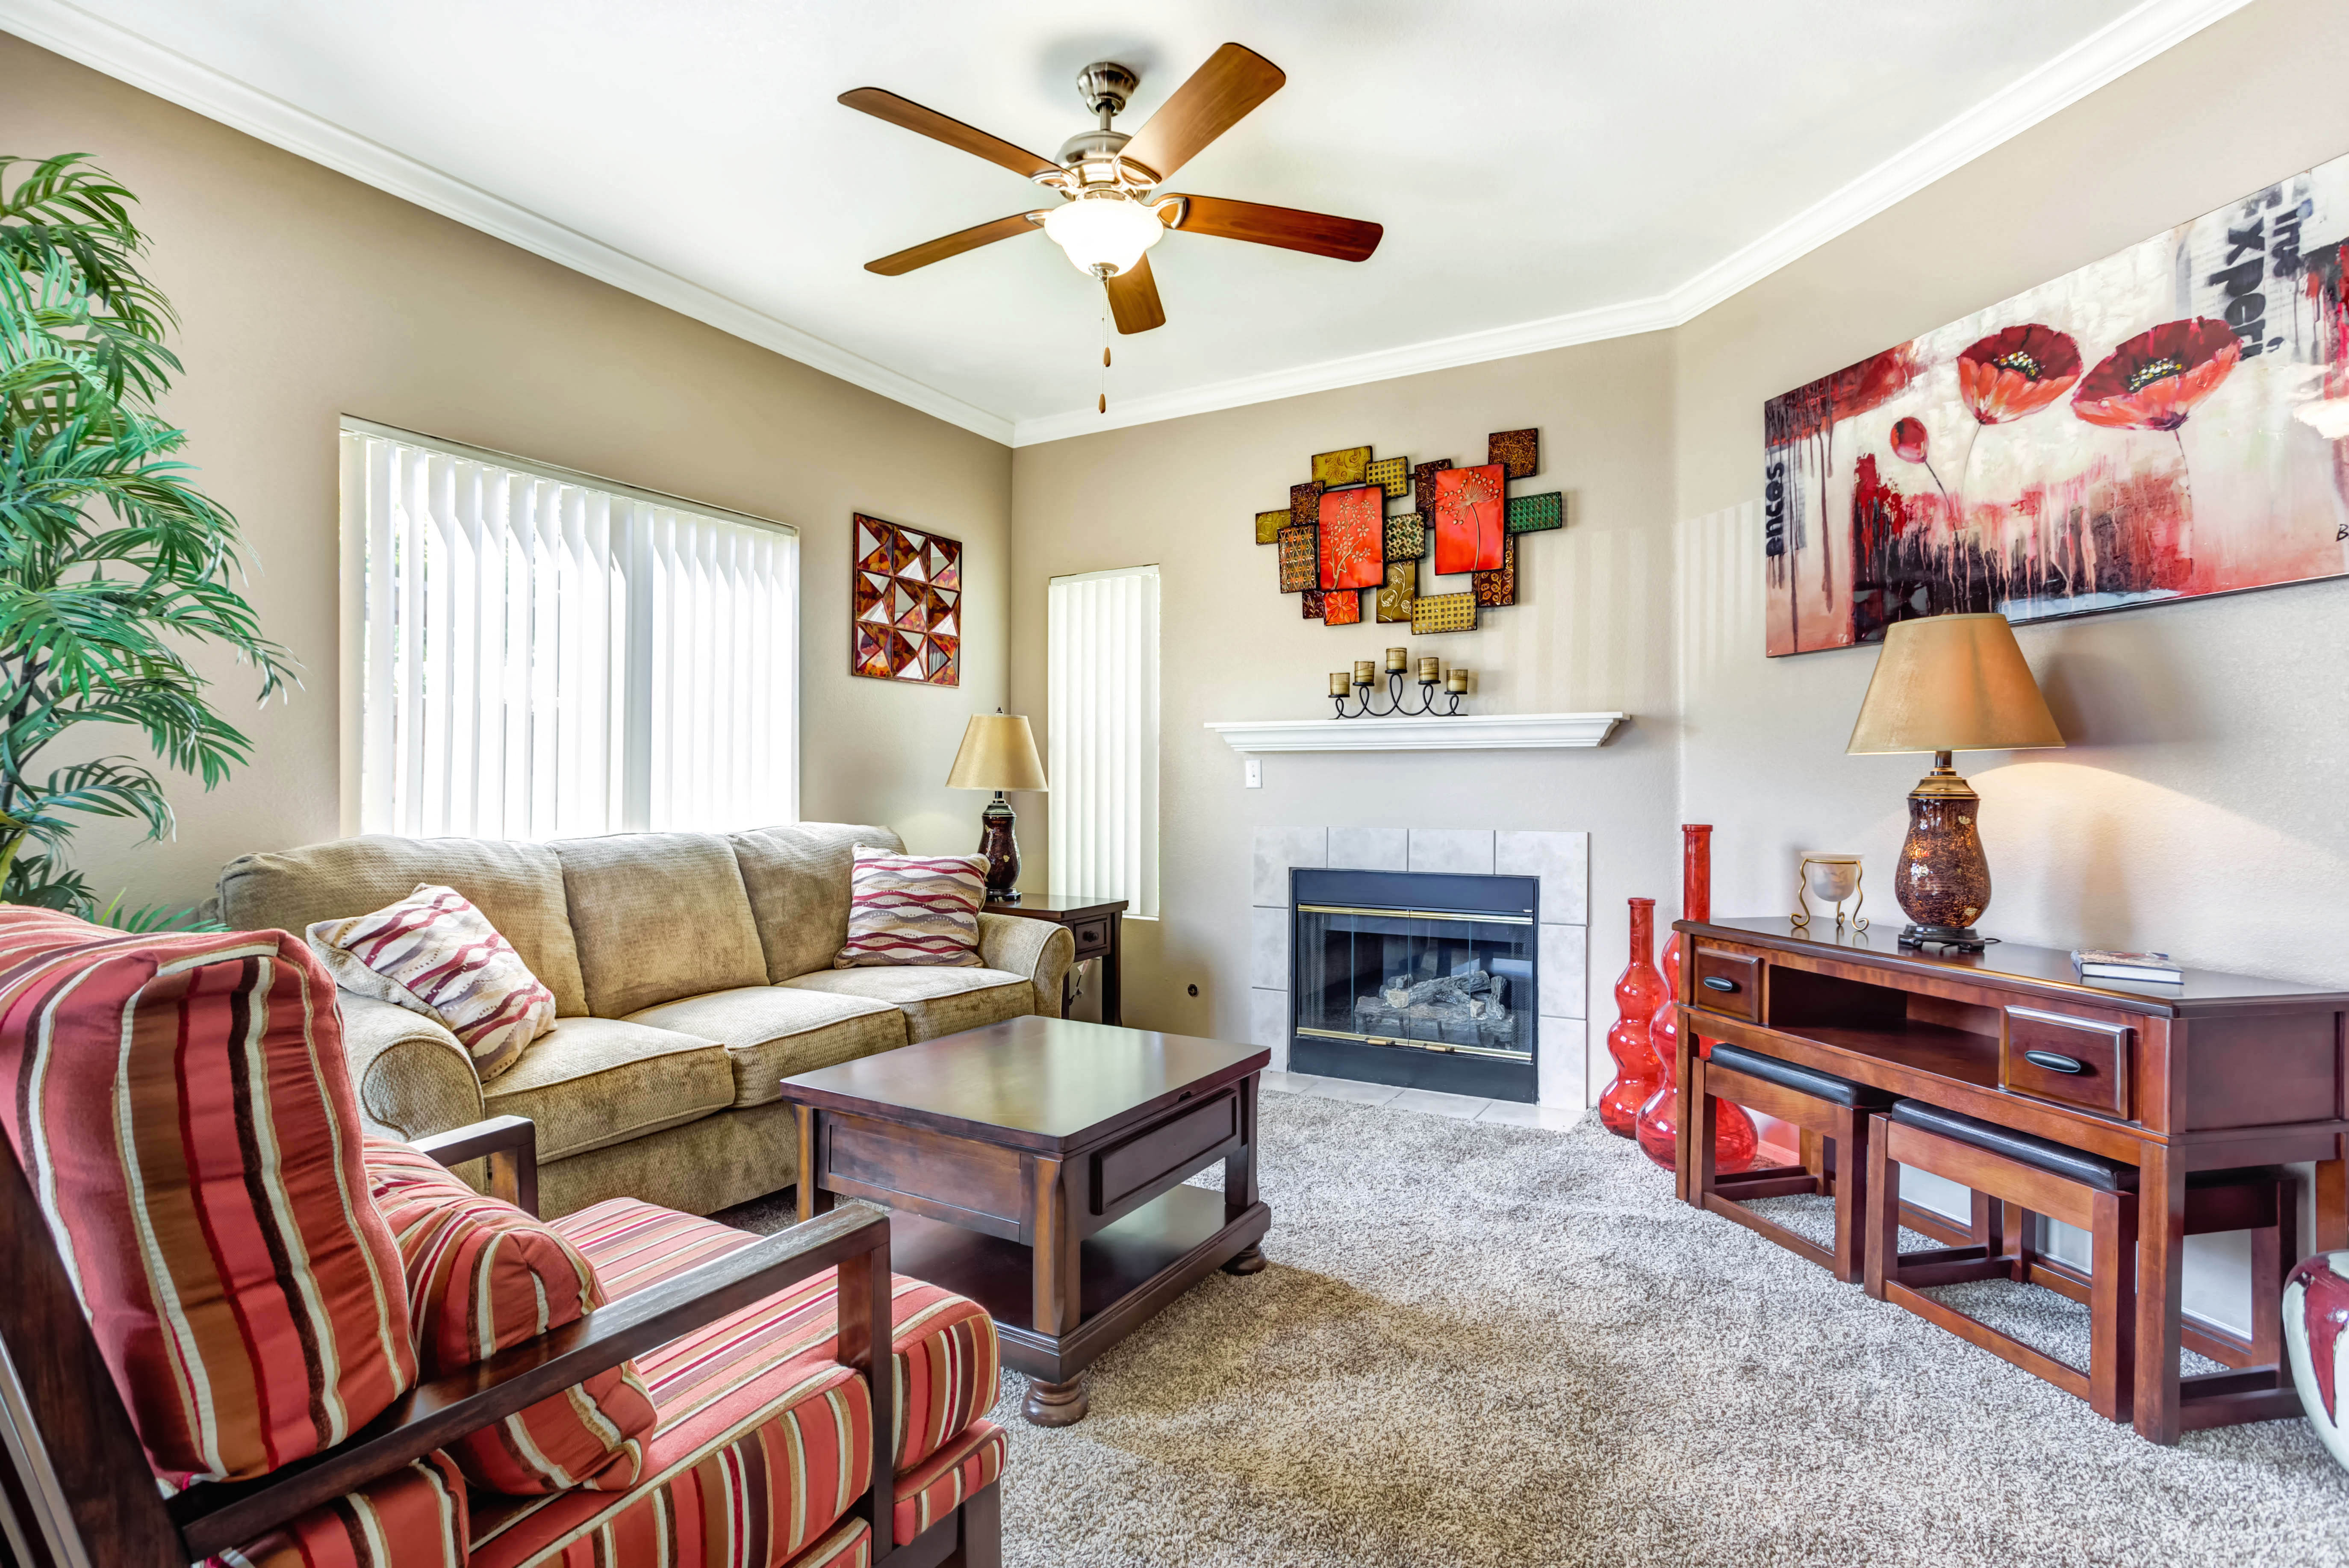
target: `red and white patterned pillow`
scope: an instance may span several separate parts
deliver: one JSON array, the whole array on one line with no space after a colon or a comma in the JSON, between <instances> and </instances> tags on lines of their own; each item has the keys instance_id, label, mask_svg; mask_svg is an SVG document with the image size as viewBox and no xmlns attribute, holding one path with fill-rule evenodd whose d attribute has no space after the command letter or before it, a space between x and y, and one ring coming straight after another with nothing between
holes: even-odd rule
<instances>
[{"instance_id":1,"label":"red and white patterned pillow","mask_svg":"<svg viewBox=\"0 0 2349 1568\"><path fill-rule=\"evenodd\" d=\"M405 1144L368 1136L364 1155L372 1195L400 1251L410 1305L410 1331L422 1377L450 1373L570 1323L605 1304L605 1294L585 1257L556 1231L513 1205L474 1191L429 1157ZM622 1362L488 1428L467 1434L446 1446L469 1481L498 1492L530 1495L569 1490L621 1491L636 1483L657 1415L632 1362Z\"/></svg>"},{"instance_id":2,"label":"red and white patterned pillow","mask_svg":"<svg viewBox=\"0 0 2349 1568\"><path fill-rule=\"evenodd\" d=\"M306 940L342 988L422 1013L450 1030L464 1046L481 1082L490 1081L514 1063L530 1042L554 1026L555 999L477 907L451 888L421 883L409 897L365 915L313 923Z\"/></svg>"},{"instance_id":3,"label":"red and white patterned pillow","mask_svg":"<svg viewBox=\"0 0 2349 1568\"><path fill-rule=\"evenodd\" d=\"M123 934L48 910L0 905L0 1116L151 1463L167 1486L259 1477L343 1441L408 1389L416 1372L400 1255L368 1196L357 1119L330 980L304 944L285 932Z\"/></svg>"},{"instance_id":4,"label":"red and white patterned pillow","mask_svg":"<svg viewBox=\"0 0 2349 1568\"><path fill-rule=\"evenodd\" d=\"M833 967L928 965L979 966L978 913L984 902L988 862L982 855L932 857L904 855L860 845L854 849L850 916L845 942Z\"/></svg>"}]
</instances>

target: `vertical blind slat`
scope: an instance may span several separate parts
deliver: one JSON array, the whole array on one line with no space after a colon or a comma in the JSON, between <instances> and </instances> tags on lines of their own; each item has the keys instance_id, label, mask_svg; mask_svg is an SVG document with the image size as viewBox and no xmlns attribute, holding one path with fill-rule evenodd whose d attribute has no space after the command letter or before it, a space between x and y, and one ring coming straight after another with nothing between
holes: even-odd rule
<instances>
[{"instance_id":1,"label":"vertical blind slat","mask_svg":"<svg viewBox=\"0 0 2349 1568\"><path fill-rule=\"evenodd\" d=\"M795 539L776 530L681 511L368 432L345 431L345 526L361 545L358 797L363 831L538 839L625 830L741 828L797 820L797 553Z\"/></svg>"},{"instance_id":2,"label":"vertical blind slat","mask_svg":"<svg viewBox=\"0 0 2349 1568\"><path fill-rule=\"evenodd\" d=\"M1136 916L1157 915L1158 576L1154 565L1051 580L1048 586L1047 669L1050 879L1052 892L1128 899Z\"/></svg>"}]
</instances>

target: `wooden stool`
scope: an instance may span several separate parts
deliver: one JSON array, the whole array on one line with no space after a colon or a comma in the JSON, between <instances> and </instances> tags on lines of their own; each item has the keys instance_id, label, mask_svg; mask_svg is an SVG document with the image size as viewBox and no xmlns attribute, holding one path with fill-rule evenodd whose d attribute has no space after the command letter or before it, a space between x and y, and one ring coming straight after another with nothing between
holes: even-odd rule
<instances>
[{"instance_id":1,"label":"wooden stool","mask_svg":"<svg viewBox=\"0 0 2349 1568\"><path fill-rule=\"evenodd\" d=\"M1870 1112L1891 1106L1894 1097L1881 1090L1729 1044L1715 1042L1709 1057L1691 1056L1691 1102L1697 1111L1694 1181L1697 1205L1744 1226L1826 1269L1843 1283L1860 1283L1864 1269ZM1777 1166L1723 1175L1714 1170L1713 1104L1722 1099L1778 1119L1833 1141L1833 1169L1816 1173L1802 1166ZM1753 1199L1832 1192L1835 1200L1834 1247L1832 1251L1743 1206Z\"/></svg>"},{"instance_id":2,"label":"wooden stool","mask_svg":"<svg viewBox=\"0 0 2349 1568\"><path fill-rule=\"evenodd\" d=\"M1911 1100L1873 1118L1866 1272L1868 1294L1900 1305L2082 1398L2108 1419L2129 1420L2133 1400L2138 1205L2137 1168ZM2281 1295L2284 1274L2296 1249L2296 1205L2288 1173L2275 1166L2191 1172L2187 1180L2186 1233L2249 1230L2253 1233L2252 1337L2240 1341L2218 1331L2189 1332L2193 1348L2235 1369L2181 1379L2181 1421L2189 1429L2288 1414L2289 1376L2281 1366ZM2091 1354L2085 1373L1925 1295L1924 1288L1997 1277L2044 1285L2089 1306ZM1976 1245L1904 1254L1897 1253L1899 1168L1909 1165L1940 1175L1992 1200L1988 1232ZM2028 1219L2035 1212L2089 1232L2092 1266L2085 1273L2041 1253L2031 1243Z\"/></svg>"}]
</instances>

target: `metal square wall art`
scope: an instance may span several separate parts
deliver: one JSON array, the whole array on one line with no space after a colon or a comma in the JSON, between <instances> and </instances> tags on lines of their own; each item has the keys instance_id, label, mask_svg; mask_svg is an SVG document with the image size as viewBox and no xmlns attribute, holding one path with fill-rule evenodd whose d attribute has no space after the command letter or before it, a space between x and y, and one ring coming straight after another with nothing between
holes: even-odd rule
<instances>
[{"instance_id":1,"label":"metal square wall art","mask_svg":"<svg viewBox=\"0 0 2349 1568\"><path fill-rule=\"evenodd\" d=\"M1382 491L1372 486L1325 492L1320 499L1319 533L1319 585L1325 590L1377 588L1383 579Z\"/></svg>"},{"instance_id":2,"label":"metal square wall art","mask_svg":"<svg viewBox=\"0 0 2349 1568\"><path fill-rule=\"evenodd\" d=\"M947 686L959 686L960 606L962 545L958 541L860 514L853 514L851 675Z\"/></svg>"},{"instance_id":3,"label":"metal square wall art","mask_svg":"<svg viewBox=\"0 0 2349 1568\"><path fill-rule=\"evenodd\" d=\"M1506 531L1512 535L1558 529L1563 526L1563 500L1561 492L1554 491L1512 498L1507 502L1506 516Z\"/></svg>"},{"instance_id":4,"label":"metal square wall art","mask_svg":"<svg viewBox=\"0 0 2349 1568\"><path fill-rule=\"evenodd\" d=\"M1316 586L1318 572L1315 527L1310 526L1292 526L1280 530L1278 536L1280 593L1299 593Z\"/></svg>"},{"instance_id":5,"label":"metal square wall art","mask_svg":"<svg viewBox=\"0 0 2349 1568\"><path fill-rule=\"evenodd\" d=\"M1493 433L1488 436L1488 463L1502 465L1507 480L1517 480L1534 477L1538 471L1538 428L1527 428Z\"/></svg>"},{"instance_id":6,"label":"metal square wall art","mask_svg":"<svg viewBox=\"0 0 2349 1568\"><path fill-rule=\"evenodd\" d=\"M1383 526L1383 555L1388 562L1413 562L1424 558L1427 549L1427 541L1424 516L1417 511L1386 517Z\"/></svg>"},{"instance_id":7,"label":"metal square wall art","mask_svg":"<svg viewBox=\"0 0 2349 1568\"><path fill-rule=\"evenodd\" d=\"M1361 618L1361 596L1360 592L1351 590L1340 591L1332 590L1324 594L1324 622L1330 626L1359 624Z\"/></svg>"},{"instance_id":8,"label":"metal square wall art","mask_svg":"<svg viewBox=\"0 0 2349 1568\"><path fill-rule=\"evenodd\" d=\"M1300 591L1300 602L1302 619L1309 621L1322 621L1325 617L1327 596L1320 588L1309 587Z\"/></svg>"},{"instance_id":9,"label":"metal square wall art","mask_svg":"<svg viewBox=\"0 0 2349 1568\"><path fill-rule=\"evenodd\" d=\"M1382 584L1376 596L1375 617L1379 624L1409 624L1412 619L1412 609L1416 594L1417 566L1415 561L1395 561L1388 565Z\"/></svg>"},{"instance_id":10,"label":"metal square wall art","mask_svg":"<svg viewBox=\"0 0 2349 1568\"><path fill-rule=\"evenodd\" d=\"M1763 473L1767 652L1774 656L1880 641L1893 621L1953 613L1996 612L2019 624L2349 573L2349 156L2296 175L2048 283L1766 402Z\"/></svg>"},{"instance_id":11,"label":"metal square wall art","mask_svg":"<svg viewBox=\"0 0 2349 1568\"><path fill-rule=\"evenodd\" d=\"M1257 512L1255 521L1256 542L1261 545L1276 543L1278 530L1290 524L1292 518L1291 511L1285 510Z\"/></svg>"},{"instance_id":12,"label":"metal square wall art","mask_svg":"<svg viewBox=\"0 0 2349 1568\"><path fill-rule=\"evenodd\" d=\"M1310 472L1315 481L1332 489L1364 482L1366 468L1370 465L1371 448L1366 446L1313 455Z\"/></svg>"},{"instance_id":13,"label":"metal square wall art","mask_svg":"<svg viewBox=\"0 0 2349 1568\"><path fill-rule=\"evenodd\" d=\"M1415 465L1413 469L1414 509L1423 514L1432 514L1434 508L1434 476L1453 467L1450 459L1436 459Z\"/></svg>"},{"instance_id":14,"label":"metal square wall art","mask_svg":"<svg viewBox=\"0 0 2349 1568\"><path fill-rule=\"evenodd\" d=\"M1364 476L1368 483L1379 486L1387 498L1393 500L1410 493L1411 480L1407 459L1399 457L1374 460L1368 464Z\"/></svg>"},{"instance_id":15,"label":"metal square wall art","mask_svg":"<svg viewBox=\"0 0 2349 1568\"><path fill-rule=\"evenodd\" d=\"M1326 487L1319 480L1291 486L1290 493L1290 511L1288 526L1310 527L1318 523L1319 496Z\"/></svg>"},{"instance_id":16,"label":"metal square wall art","mask_svg":"<svg viewBox=\"0 0 2349 1568\"><path fill-rule=\"evenodd\" d=\"M1467 469L1448 469L1434 475L1435 504L1433 518L1434 539L1434 571L1440 574L1496 570L1500 567L1504 537L1505 479L1501 465L1491 464Z\"/></svg>"},{"instance_id":17,"label":"metal square wall art","mask_svg":"<svg viewBox=\"0 0 2349 1568\"><path fill-rule=\"evenodd\" d=\"M1472 590L1480 607L1503 607L1514 605L1517 601L1517 538L1514 535L1504 535L1501 566L1495 570L1475 573L1472 577Z\"/></svg>"},{"instance_id":18,"label":"metal square wall art","mask_svg":"<svg viewBox=\"0 0 2349 1568\"><path fill-rule=\"evenodd\" d=\"M1413 601L1411 625L1414 635L1472 630L1475 627L1477 616L1476 596L1472 591L1435 595L1420 596Z\"/></svg>"}]
</instances>

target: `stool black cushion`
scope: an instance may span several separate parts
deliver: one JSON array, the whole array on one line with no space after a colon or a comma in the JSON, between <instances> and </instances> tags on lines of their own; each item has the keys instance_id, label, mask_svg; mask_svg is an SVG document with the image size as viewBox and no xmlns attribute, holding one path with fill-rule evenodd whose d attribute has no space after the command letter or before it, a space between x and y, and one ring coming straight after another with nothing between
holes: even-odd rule
<instances>
[{"instance_id":1,"label":"stool black cushion","mask_svg":"<svg viewBox=\"0 0 2349 1568\"><path fill-rule=\"evenodd\" d=\"M1895 1097L1886 1091L1723 1042L1716 1042L1711 1048L1709 1063L1825 1101L1847 1108L1876 1109L1893 1104Z\"/></svg>"},{"instance_id":2,"label":"stool black cushion","mask_svg":"<svg viewBox=\"0 0 2349 1568\"><path fill-rule=\"evenodd\" d=\"M2137 1168L1911 1099L1902 1099L1891 1109L1891 1119L1961 1141L2103 1191L2136 1191L2138 1174Z\"/></svg>"}]
</instances>

